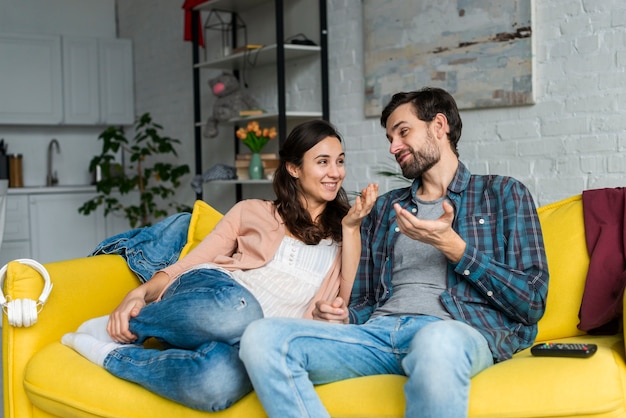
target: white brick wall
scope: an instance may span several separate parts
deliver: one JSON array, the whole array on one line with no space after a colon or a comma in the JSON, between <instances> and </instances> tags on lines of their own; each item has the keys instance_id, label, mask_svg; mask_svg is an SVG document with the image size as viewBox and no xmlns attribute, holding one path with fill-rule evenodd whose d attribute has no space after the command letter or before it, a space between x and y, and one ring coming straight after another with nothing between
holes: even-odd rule
<instances>
[{"instance_id":1,"label":"white brick wall","mask_svg":"<svg viewBox=\"0 0 626 418\"><path fill-rule=\"evenodd\" d=\"M535 46L535 104L531 106L463 111L464 132L459 145L462 160L476 173L494 173L514 176L526 183L540 206L592 188L626 186L626 4L621 0L533 0L535 4L533 31ZM135 53L137 113L151 111L165 126L169 135L181 138L186 143L179 156L193 166L191 45L183 42L183 10L169 0L117 0L120 36L134 39ZM379 181L384 192L399 183L375 175L376 170L396 164L389 155L387 143L377 118L364 118L362 19L362 2L357 0L328 0L331 120L344 136L349 167L345 187L349 191L359 190L369 181ZM224 162L232 152L231 142L221 139L203 141L205 169L218 162ZM225 211L233 195L230 190L213 187L205 198L221 202ZM296 100L318 96L302 90L304 86L298 85ZM180 193L186 201L192 201L195 194L186 186ZM203 106L210 109L212 97L204 95ZM204 84L209 75L203 72L201 79Z\"/></svg>"},{"instance_id":2,"label":"white brick wall","mask_svg":"<svg viewBox=\"0 0 626 418\"><path fill-rule=\"evenodd\" d=\"M592 188L626 186L626 41L626 5L620 0L552 0L548 2L535 0L533 31L535 46L535 105L511 108L463 111L464 130L459 147L461 158L474 172L511 175L525 182L540 206ZM383 189L395 186L386 179L373 177L378 163L390 162L384 133L377 120L363 118L363 61L362 38L362 19L361 2L353 0L329 0L329 42L331 74L339 74L331 78L331 121L337 125L344 136L348 153L349 176L345 184L346 190L359 190L369 180L379 180Z\"/></svg>"}]
</instances>

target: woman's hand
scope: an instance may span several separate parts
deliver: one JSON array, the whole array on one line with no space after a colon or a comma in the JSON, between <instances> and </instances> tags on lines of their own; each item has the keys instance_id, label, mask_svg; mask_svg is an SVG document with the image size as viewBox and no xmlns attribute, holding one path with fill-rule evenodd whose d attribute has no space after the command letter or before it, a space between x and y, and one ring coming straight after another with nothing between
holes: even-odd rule
<instances>
[{"instance_id":1,"label":"woman's hand","mask_svg":"<svg viewBox=\"0 0 626 418\"><path fill-rule=\"evenodd\" d=\"M344 300L338 296L331 303L324 301L317 301L312 313L313 319L323 321L335 323L348 323L349 321L348 309Z\"/></svg>"},{"instance_id":2,"label":"woman's hand","mask_svg":"<svg viewBox=\"0 0 626 418\"><path fill-rule=\"evenodd\" d=\"M129 292L115 310L110 314L107 326L107 331L113 340L120 343L131 343L138 338L130 332L129 327L130 318L137 316L142 309L146 306L145 295L141 286Z\"/></svg>"},{"instance_id":3,"label":"woman's hand","mask_svg":"<svg viewBox=\"0 0 626 418\"><path fill-rule=\"evenodd\" d=\"M110 314L109 321L107 325L107 331L113 340L120 343L132 343L138 337L129 330L130 319L139 315L140 311L150 302L155 301L170 282L169 276L166 273L159 271L147 282L129 292L115 310Z\"/></svg>"},{"instance_id":4,"label":"woman's hand","mask_svg":"<svg viewBox=\"0 0 626 418\"><path fill-rule=\"evenodd\" d=\"M359 228L364 217L369 214L378 196L378 184L371 183L361 191L361 195L356 197L354 205L350 209L342 221L342 226L345 228Z\"/></svg>"}]
</instances>

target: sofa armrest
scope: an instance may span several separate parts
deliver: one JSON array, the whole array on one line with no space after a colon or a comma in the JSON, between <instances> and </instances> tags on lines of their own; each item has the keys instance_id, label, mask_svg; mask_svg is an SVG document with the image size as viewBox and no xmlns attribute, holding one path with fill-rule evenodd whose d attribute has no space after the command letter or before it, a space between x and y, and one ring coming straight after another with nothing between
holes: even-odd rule
<instances>
[{"instance_id":1,"label":"sofa armrest","mask_svg":"<svg viewBox=\"0 0 626 418\"><path fill-rule=\"evenodd\" d=\"M140 284L136 276L128 267L124 259L117 255L101 255L97 256L45 264L53 286L50 296L38 315L37 322L31 327L14 327L8 324L7 316L3 314L2 327L3 371L5 418L18 418L14 411L21 411L19 418L26 417L23 412L32 410L23 388L24 369L32 356L49 343L59 340L67 332L75 331L80 324L88 319L109 313L118 305L126 293ZM44 283L43 279L34 268L12 261L8 266L3 290L5 295L13 299L26 298L36 300L41 293Z\"/></svg>"}]
</instances>

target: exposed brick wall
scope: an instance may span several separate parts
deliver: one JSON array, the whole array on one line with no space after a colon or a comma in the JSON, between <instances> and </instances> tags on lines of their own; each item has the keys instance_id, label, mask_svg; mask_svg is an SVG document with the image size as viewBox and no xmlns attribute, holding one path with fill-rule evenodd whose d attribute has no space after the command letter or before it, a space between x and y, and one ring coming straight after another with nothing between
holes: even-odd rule
<instances>
[{"instance_id":1,"label":"exposed brick wall","mask_svg":"<svg viewBox=\"0 0 626 418\"><path fill-rule=\"evenodd\" d=\"M459 147L462 159L475 173L495 173L513 176L525 182L532 192L538 204L546 204L591 188L626 186L626 6L619 0L555 0L549 2L537 1L533 22L535 49L535 105L509 108L463 111L464 131ZM387 144L377 120L363 119L363 55L361 38L354 35L362 33L362 13L360 1L329 0L329 31L331 72L338 75L331 79L332 121L337 124L346 138L350 175L345 185L348 190L357 190L365 185L365 179L372 179L375 164L394 162L387 155ZM392 187L385 178L381 180L384 188Z\"/></svg>"}]
</instances>

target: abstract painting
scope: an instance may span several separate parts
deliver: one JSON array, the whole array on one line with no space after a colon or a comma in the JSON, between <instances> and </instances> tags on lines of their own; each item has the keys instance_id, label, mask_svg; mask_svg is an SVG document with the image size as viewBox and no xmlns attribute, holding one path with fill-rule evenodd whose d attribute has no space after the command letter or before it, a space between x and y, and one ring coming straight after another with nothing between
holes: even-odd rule
<instances>
[{"instance_id":1,"label":"abstract painting","mask_svg":"<svg viewBox=\"0 0 626 418\"><path fill-rule=\"evenodd\" d=\"M364 22L365 115L375 117L379 116L382 109L395 92L415 90L425 86L440 87L449 91L455 98L460 109L467 109L525 105L534 104L533 86L531 0L440 0L433 2L421 0L363 0Z\"/></svg>"}]
</instances>

